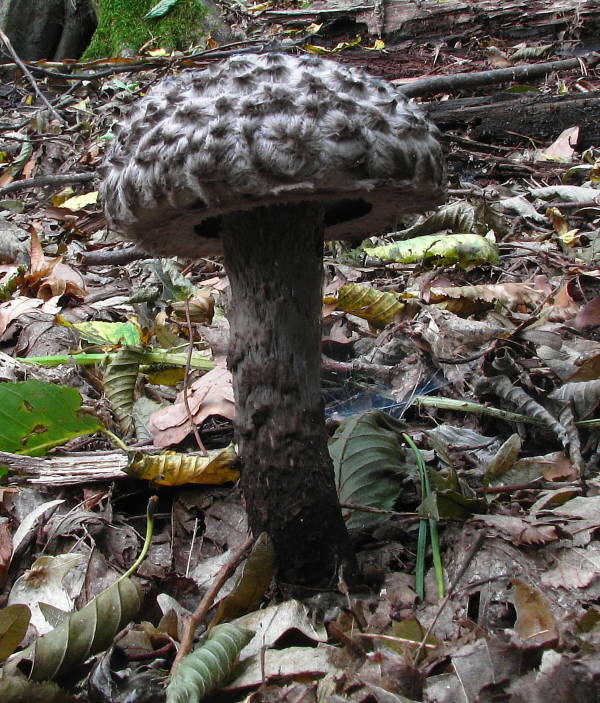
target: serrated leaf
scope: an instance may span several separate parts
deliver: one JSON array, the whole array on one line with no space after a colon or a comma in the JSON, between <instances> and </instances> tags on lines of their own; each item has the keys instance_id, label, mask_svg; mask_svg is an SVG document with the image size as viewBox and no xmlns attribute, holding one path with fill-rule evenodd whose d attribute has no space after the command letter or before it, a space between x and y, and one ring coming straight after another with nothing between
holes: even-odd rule
<instances>
[{"instance_id":1,"label":"serrated leaf","mask_svg":"<svg viewBox=\"0 0 600 703\"><path fill-rule=\"evenodd\" d=\"M72 328L76 330L83 339L94 344L107 345L113 345L136 346L141 344L141 330L138 325L131 322L107 322L96 321L72 324Z\"/></svg>"},{"instance_id":2,"label":"serrated leaf","mask_svg":"<svg viewBox=\"0 0 600 703\"><path fill-rule=\"evenodd\" d=\"M0 661L4 661L7 657L11 655L24 638L28 627L31 615L29 607L23 604L14 604L6 607L0 610Z\"/></svg>"},{"instance_id":3,"label":"serrated leaf","mask_svg":"<svg viewBox=\"0 0 600 703\"><path fill-rule=\"evenodd\" d=\"M65 443L72 438L95 432L101 429L102 425L97 418L80 410L81 404L81 396L76 389L35 380L13 383L0 383L0 451L32 456L41 456L48 452L51 448Z\"/></svg>"},{"instance_id":4,"label":"serrated leaf","mask_svg":"<svg viewBox=\"0 0 600 703\"><path fill-rule=\"evenodd\" d=\"M263 532L258 537L246 562L243 567L241 574L234 588L219 604L215 615L211 623L211 628L223 621L232 620L257 609L259 604L271 582L275 571L275 553L272 541L267 533Z\"/></svg>"},{"instance_id":5,"label":"serrated leaf","mask_svg":"<svg viewBox=\"0 0 600 703\"><path fill-rule=\"evenodd\" d=\"M50 680L60 675L66 673L92 655L106 649L111 643L114 637L137 613L141 605L140 593L134 582L128 578L123 578L105 590L80 610L70 614L60 626L43 635L28 647L10 658L4 666L4 676L16 674L30 661L29 679L36 681Z\"/></svg>"},{"instance_id":6,"label":"serrated leaf","mask_svg":"<svg viewBox=\"0 0 600 703\"><path fill-rule=\"evenodd\" d=\"M145 14L143 18L146 19L157 18L162 17L168 13L175 5L180 0L161 0L157 4L152 7L149 12Z\"/></svg>"},{"instance_id":7,"label":"serrated leaf","mask_svg":"<svg viewBox=\"0 0 600 703\"><path fill-rule=\"evenodd\" d=\"M329 443L329 452L333 460L336 485L340 502L382 509L391 509L399 494L405 474L409 471L414 474L414 466L407 466L406 452L399 435L402 430L403 425L381 411L372 411L343 420ZM348 527L363 527L378 521L381 516L359 511L344 511L350 516L347 521Z\"/></svg>"},{"instance_id":8,"label":"serrated leaf","mask_svg":"<svg viewBox=\"0 0 600 703\"><path fill-rule=\"evenodd\" d=\"M231 675L238 656L243 647L252 639L253 634L232 624L224 624L214 628L205 644L199 647L182 660L167 688L166 703L198 703L210 693L221 687Z\"/></svg>"}]
</instances>

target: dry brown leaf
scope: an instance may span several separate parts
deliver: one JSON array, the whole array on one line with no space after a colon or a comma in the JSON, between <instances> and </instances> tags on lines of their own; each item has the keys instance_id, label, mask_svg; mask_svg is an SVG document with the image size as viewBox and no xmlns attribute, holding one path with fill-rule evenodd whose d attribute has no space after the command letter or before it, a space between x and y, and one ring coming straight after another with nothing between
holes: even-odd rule
<instances>
[{"instance_id":1,"label":"dry brown leaf","mask_svg":"<svg viewBox=\"0 0 600 703\"><path fill-rule=\"evenodd\" d=\"M56 299L44 300L37 298L32 298L21 296L0 305L0 335L4 334L9 324L20 316L29 312L34 309L39 309L48 314L57 314L61 309Z\"/></svg>"},{"instance_id":2,"label":"dry brown leaf","mask_svg":"<svg viewBox=\"0 0 600 703\"><path fill-rule=\"evenodd\" d=\"M31 235L30 266L28 272L22 277L21 289L44 300L48 300L58 296L68 295L75 298L84 299L86 293L82 276L73 268L63 263L60 256L49 260L44 255L36 225L32 224L28 229Z\"/></svg>"},{"instance_id":3,"label":"dry brown leaf","mask_svg":"<svg viewBox=\"0 0 600 703\"><path fill-rule=\"evenodd\" d=\"M589 547L583 548L571 547L560 551L558 554L553 554L554 567L542 573L541 577L543 585L555 588L571 589L575 588L580 589L587 587L598 578L600 571L600 553L597 548L593 549Z\"/></svg>"},{"instance_id":4,"label":"dry brown leaf","mask_svg":"<svg viewBox=\"0 0 600 703\"><path fill-rule=\"evenodd\" d=\"M438 304L450 300L466 301L493 304L500 303L512 309L520 305L538 306L545 298L548 293L538 285L530 283L505 283L503 284L481 285L440 288L430 288L431 301ZM454 307L448 306L455 312Z\"/></svg>"},{"instance_id":5,"label":"dry brown leaf","mask_svg":"<svg viewBox=\"0 0 600 703\"><path fill-rule=\"evenodd\" d=\"M556 619L553 615L549 604L540 591L517 578L511 579L514 588L513 599L517 614L517 618L514 628L517 634L530 644L547 645L557 638Z\"/></svg>"},{"instance_id":6,"label":"dry brown leaf","mask_svg":"<svg viewBox=\"0 0 600 703\"><path fill-rule=\"evenodd\" d=\"M518 545L525 544L543 544L558 541L559 535L555 526L547 524L533 524L529 520L522 518L503 515L477 515L477 520L483 522L494 529L499 535L504 537L514 544Z\"/></svg>"},{"instance_id":7,"label":"dry brown leaf","mask_svg":"<svg viewBox=\"0 0 600 703\"><path fill-rule=\"evenodd\" d=\"M217 366L190 385L188 392L188 404L196 425L200 426L206 418L212 415L219 415L233 420L235 412L235 406L231 381L231 373L224 366ZM154 446L162 448L177 444L187 437L192 431L182 393L179 393L173 406L159 410L150 417L149 428L153 438Z\"/></svg>"}]
</instances>

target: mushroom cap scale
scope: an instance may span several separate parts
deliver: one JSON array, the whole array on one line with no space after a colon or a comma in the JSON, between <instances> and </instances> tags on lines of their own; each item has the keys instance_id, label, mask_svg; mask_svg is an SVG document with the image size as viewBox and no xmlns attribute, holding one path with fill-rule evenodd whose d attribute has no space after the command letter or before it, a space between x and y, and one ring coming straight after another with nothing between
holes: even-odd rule
<instances>
[{"instance_id":1,"label":"mushroom cap scale","mask_svg":"<svg viewBox=\"0 0 600 703\"><path fill-rule=\"evenodd\" d=\"M222 252L219 234L223 215L276 204L316 201L324 203L326 239L359 239L393 229L402 214L431 208L445 199L445 169L437 129L422 116L420 109L390 85L358 70L312 56L295 57L282 54L248 54L210 65L207 70L186 72L162 82L141 99L118 129L106 158L101 193L110 227L158 254L199 257Z\"/></svg>"}]
</instances>

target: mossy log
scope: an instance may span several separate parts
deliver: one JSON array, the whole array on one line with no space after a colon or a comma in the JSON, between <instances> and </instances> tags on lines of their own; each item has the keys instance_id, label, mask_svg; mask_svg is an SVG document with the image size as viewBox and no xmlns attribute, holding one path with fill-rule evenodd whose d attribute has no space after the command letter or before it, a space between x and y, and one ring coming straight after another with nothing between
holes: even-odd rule
<instances>
[{"instance_id":1,"label":"mossy log","mask_svg":"<svg viewBox=\"0 0 600 703\"><path fill-rule=\"evenodd\" d=\"M98 26L90 44L84 54L84 59L93 59L117 56L134 56L142 47L151 48L163 48L167 50L188 50L206 39L211 30L211 22L206 20L209 13L214 14L214 10L201 0L178 0L172 8L162 17L145 19L144 16L156 5L158 0L93 0L98 18Z\"/></svg>"}]
</instances>

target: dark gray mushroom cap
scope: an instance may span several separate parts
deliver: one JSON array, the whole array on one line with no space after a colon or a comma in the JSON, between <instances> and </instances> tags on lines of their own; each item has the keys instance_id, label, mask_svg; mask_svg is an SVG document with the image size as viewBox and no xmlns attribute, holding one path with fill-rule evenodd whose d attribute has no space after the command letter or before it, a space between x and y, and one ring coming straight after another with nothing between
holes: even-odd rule
<instances>
[{"instance_id":1,"label":"dark gray mushroom cap","mask_svg":"<svg viewBox=\"0 0 600 703\"><path fill-rule=\"evenodd\" d=\"M286 202L323 201L326 239L359 239L393 229L400 214L428 209L444 201L445 168L436 128L423 117L419 109L392 86L358 70L312 56L297 57L280 54L235 56L201 71L187 72L162 82L142 99L118 128L105 163L101 193L110 227L158 254L200 257L220 252L220 218L225 214Z\"/></svg>"}]
</instances>

